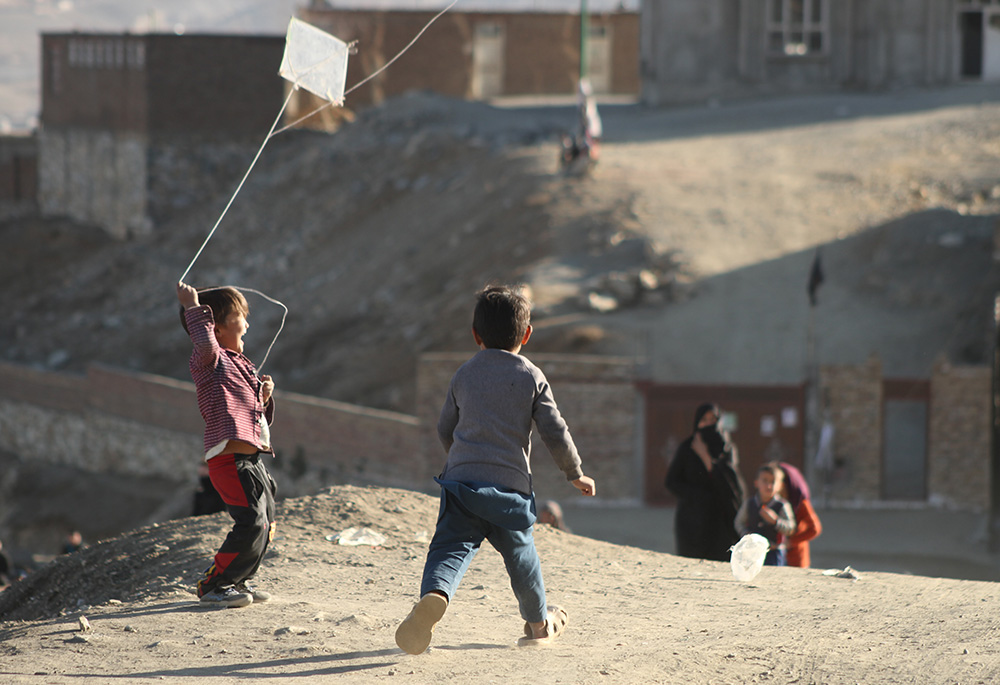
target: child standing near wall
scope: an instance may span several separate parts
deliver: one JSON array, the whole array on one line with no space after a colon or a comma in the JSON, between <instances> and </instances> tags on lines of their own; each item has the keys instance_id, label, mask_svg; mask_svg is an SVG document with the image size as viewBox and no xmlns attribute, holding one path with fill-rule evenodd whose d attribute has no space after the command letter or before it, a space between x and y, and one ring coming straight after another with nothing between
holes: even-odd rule
<instances>
[{"instance_id":1,"label":"child standing near wall","mask_svg":"<svg viewBox=\"0 0 1000 685\"><path fill-rule=\"evenodd\" d=\"M271 598L268 593L254 589L249 583L258 569L274 533L276 485L260 456L272 453L269 429L274 414L273 382L269 375L258 376L253 363L243 355L243 337L247 330L248 303L240 292L230 287L208 289L200 292L180 281L175 289L182 308L181 320L194 345L189 367L196 387L198 405L206 424L204 442L210 479L225 503L234 525L197 586L200 603L207 606L240 607Z\"/></svg>"},{"instance_id":2,"label":"child standing near wall","mask_svg":"<svg viewBox=\"0 0 1000 685\"><path fill-rule=\"evenodd\" d=\"M735 527L741 536L753 533L761 535L768 539L770 547L764 561L764 565L779 566L786 565L784 538L795 531L795 519L789 503L777 494L782 487L783 471L775 464L764 464L758 470L755 481L756 493L744 502L735 519Z\"/></svg>"},{"instance_id":3,"label":"child standing near wall","mask_svg":"<svg viewBox=\"0 0 1000 685\"><path fill-rule=\"evenodd\" d=\"M543 372L518 353L531 335L529 302L516 290L508 286L490 286L479 294L471 333L481 350L453 376L438 424L438 434L448 455L442 474L436 480L442 487L439 521L427 555L420 592L421 598L396 630L396 644L407 653L420 654L429 646L434 628L442 618L464 574L485 538L503 557L525 626L519 645L546 644L562 632L568 619L565 610L547 606L541 570L531 530L535 520L535 503L531 485L530 442L532 420L555 461L571 483L585 495L595 495L595 482L583 474L579 455Z\"/></svg>"}]
</instances>

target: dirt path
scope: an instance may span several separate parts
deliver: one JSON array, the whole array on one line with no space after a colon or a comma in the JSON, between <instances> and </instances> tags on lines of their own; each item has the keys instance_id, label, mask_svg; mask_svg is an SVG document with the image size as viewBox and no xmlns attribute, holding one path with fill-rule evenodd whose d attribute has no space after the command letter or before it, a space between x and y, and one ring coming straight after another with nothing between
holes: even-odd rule
<instances>
[{"instance_id":1,"label":"dirt path","mask_svg":"<svg viewBox=\"0 0 1000 685\"><path fill-rule=\"evenodd\" d=\"M736 582L727 564L684 560L669 555L609 544L543 528L536 532L550 601L568 608L571 626L556 645L546 649L522 649L514 646L522 628L500 559L493 550L484 550L475 560L426 654L408 657L395 647L392 634L416 595L426 544L416 540L433 526L435 499L407 491L343 488L315 497L284 502L276 547L259 575L260 584L277 594L271 602L237 610L201 610L185 590L226 529L222 517L190 519L139 531L61 560L34 588L34 608L53 612L42 618L0 624L0 683L141 683L151 679L177 683L226 683L261 677L273 682L340 681L523 683L830 683L993 682L1000 674L996 584L866 572L856 581L826 576L816 570L766 568L752 583ZM366 526L388 537L381 547L342 547L324 539L350 526ZM87 616L92 631L79 632L79 615Z\"/></svg>"}]
</instances>

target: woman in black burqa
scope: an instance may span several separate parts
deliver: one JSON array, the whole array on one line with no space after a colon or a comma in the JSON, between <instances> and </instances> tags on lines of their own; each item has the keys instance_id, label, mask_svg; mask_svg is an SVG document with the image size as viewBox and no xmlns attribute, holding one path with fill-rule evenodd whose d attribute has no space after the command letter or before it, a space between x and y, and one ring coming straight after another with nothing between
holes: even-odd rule
<instances>
[{"instance_id":1,"label":"woman in black burqa","mask_svg":"<svg viewBox=\"0 0 1000 685\"><path fill-rule=\"evenodd\" d=\"M739 540L733 522L743 500L744 486L738 472L738 458L736 449L719 426L721 409L715 403L706 403L698 407L695 414L693 434L681 443L669 467L665 483L667 488L678 500L675 515L675 533L678 556L723 561L730 560L730 547Z\"/></svg>"}]
</instances>

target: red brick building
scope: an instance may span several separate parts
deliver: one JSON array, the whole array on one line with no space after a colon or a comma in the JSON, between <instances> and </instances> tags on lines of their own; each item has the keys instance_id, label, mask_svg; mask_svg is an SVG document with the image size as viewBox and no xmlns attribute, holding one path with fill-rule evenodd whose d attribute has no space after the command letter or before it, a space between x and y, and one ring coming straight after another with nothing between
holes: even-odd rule
<instances>
[{"instance_id":1,"label":"red brick building","mask_svg":"<svg viewBox=\"0 0 1000 685\"><path fill-rule=\"evenodd\" d=\"M39 138L39 203L43 214L66 216L78 221L99 225L115 235L148 231L178 203L189 204L218 190L246 165L245 145L257 145L270 127L284 99L284 82L277 74L284 48L284 36L192 35L154 34L141 35L64 33L42 35L42 108Z\"/></svg>"},{"instance_id":2,"label":"red brick building","mask_svg":"<svg viewBox=\"0 0 1000 685\"><path fill-rule=\"evenodd\" d=\"M459 98L478 99L509 95L575 94L580 70L580 0L470 0L460 3L436 21L397 63L349 96L348 106L373 103L408 90L424 89ZM369 76L400 52L447 3L436 0L316 0L300 11L300 18L348 42L358 41L358 53L349 61L348 87ZM588 0L588 73L596 93L639 94L639 0Z\"/></svg>"}]
</instances>

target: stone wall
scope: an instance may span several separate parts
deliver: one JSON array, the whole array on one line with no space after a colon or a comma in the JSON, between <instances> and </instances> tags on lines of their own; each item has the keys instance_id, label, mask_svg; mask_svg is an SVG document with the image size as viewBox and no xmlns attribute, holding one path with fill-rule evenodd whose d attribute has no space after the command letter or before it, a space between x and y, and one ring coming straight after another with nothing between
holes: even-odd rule
<instances>
[{"instance_id":1,"label":"stone wall","mask_svg":"<svg viewBox=\"0 0 1000 685\"><path fill-rule=\"evenodd\" d=\"M990 412L991 380L990 367L953 366L943 360L937 360L932 372L932 390L929 417L928 482L929 499L932 503L984 511L989 509L991 484L990 453L991 416Z\"/></svg>"},{"instance_id":2,"label":"stone wall","mask_svg":"<svg viewBox=\"0 0 1000 685\"><path fill-rule=\"evenodd\" d=\"M141 476L159 476L181 481L191 480L204 450L202 438L203 427L192 384L161 377L93 366L82 376L41 371L0 363L0 433L5 439L5 448L23 458L34 459L90 470ZM327 484L346 483L409 486L416 482L415 457L419 451L419 431L415 417L287 393L275 394L277 404L273 436L282 470L293 473L302 482L282 483L283 494L310 491Z\"/></svg>"},{"instance_id":3,"label":"stone wall","mask_svg":"<svg viewBox=\"0 0 1000 685\"><path fill-rule=\"evenodd\" d=\"M986 512L990 506L991 459L990 430L991 372L988 366L954 366L940 358L935 364L930 382L930 397L928 409L927 472L927 504ZM830 366L821 368L821 390L827 415L835 427L834 450L835 467L831 473L818 473L815 487L836 504L872 504L881 500L883 468L883 382L880 359L873 356L867 363L855 366Z\"/></svg>"},{"instance_id":4,"label":"stone wall","mask_svg":"<svg viewBox=\"0 0 1000 685\"><path fill-rule=\"evenodd\" d=\"M546 374L561 412L568 424L582 458L585 473L596 479L599 498L606 501L642 501L642 442L640 416L641 400L635 385L634 360L622 358L571 356L537 354L527 356ZM422 355L418 372L418 396L419 418L424 428L423 443L426 448L425 480L439 473L446 457L436 434L436 424L452 375L471 356L463 353L439 353ZM532 449L533 484L538 499L565 499L576 496L576 491L555 466L536 433Z\"/></svg>"},{"instance_id":5,"label":"stone wall","mask_svg":"<svg viewBox=\"0 0 1000 685\"><path fill-rule=\"evenodd\" d=\"M826 495L834 500L877 501L881 496L882 414L882 378L881 363L877 357L871 357L866 364L855 366L825 366L820 369L820 386L826 414L835 428L833 473L821 474L821 482L826 482Z\"/></svg>"},{"instance_id":6,"label":"stone wall","mask_svg":"<svg viewBox=\"0 0 1000 685\"><path fill-rule=\"evenodd\" d=\"M66 217L78 222L100 226L115 237L123 238L131 234L142 235L152 228L147 213L147 143L144 135L134 133L73 129L46 128L39 133L39 206L43 216Z\"/></svg>"},{"instance_id":7,"label":"stone wall","mask_svg":"<svg viewBox=\"0 0 1000 685\"><path fill-rule=\"evenodd\" d=\"M23 457L101 472L191 480L202 453L202 424L191 383L92 365L85 376L46 372L0 362L0 430L6 450ZM433 492L445 456L436 434L437 420L452 374L470 355L463 353L440 353L421 356L418 369L417 417L278 391L273 434L285 495L306 494L322 486L339 483L374 484ZM643 493L643 405L635 384L633 359L532 354L531 358L545 373L582 456L585 472L596 479L601 501L642 502ZM990 372L988 367L955 367L939 361L932 373L927 455L930 504L984 511L990 505ZM821 386L825 410L835 427L833 472L817 474L814 490L833 504L872 506L880 501L882 481L883 381L880 362L875 356L863 365L822 367ZM534 486L539 499L567 499L577 495L552 463L543 444L533 443Z\"/></svg>"}]
</instances>

